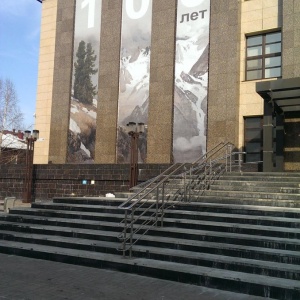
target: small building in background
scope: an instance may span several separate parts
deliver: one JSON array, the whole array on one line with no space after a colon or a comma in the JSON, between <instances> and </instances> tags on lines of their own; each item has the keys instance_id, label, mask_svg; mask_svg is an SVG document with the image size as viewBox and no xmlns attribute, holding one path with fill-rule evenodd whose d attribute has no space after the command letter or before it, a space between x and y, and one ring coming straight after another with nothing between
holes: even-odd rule
<instances>
[{"instance_id":1,"label":"small building in background","mask_svg":"<svg viewBox=\"0 0 300 300\"><path fill-rule=\"evenodd\" d=\"M4 132L0 132L0 146L1 144L0 153L0 164L21 164L25 163L27 145L25 140L24 139L24 134L21 130L16 131L16 130L11 131L7 130L2 131Z\"/></svg>"}]
</instances>

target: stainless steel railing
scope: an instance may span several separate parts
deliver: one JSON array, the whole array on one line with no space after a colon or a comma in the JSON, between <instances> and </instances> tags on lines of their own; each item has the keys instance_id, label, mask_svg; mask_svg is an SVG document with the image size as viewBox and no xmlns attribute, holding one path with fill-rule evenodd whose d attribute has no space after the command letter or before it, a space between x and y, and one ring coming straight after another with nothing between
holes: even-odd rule
<instances>
[{"instance_id":1,"label":"stainless steel railing","mask_svg":"<svg viewBox=\"0 0 300 300\"><path fill-rule=\"evenodd\" d=\"M121 243L120 249L125 257L128 251L129 257L132 257L132 251L134 244L154 226L163 226L165 211L178 202L183 202L196 201L210 186L212 182L220 177L224 172L231 172L234 167L238 167L241 171L241 158L242 152L232 152L233 145L230 143L220 143L203 155L193 163L189 163L175 164L153 179L147 182L139 191L135 193L118 207L125 211L125 218L119 223L123 228L122 232L119 236ZM234 158L238 155L238 159Z\"/></svg>"}]
</instances>

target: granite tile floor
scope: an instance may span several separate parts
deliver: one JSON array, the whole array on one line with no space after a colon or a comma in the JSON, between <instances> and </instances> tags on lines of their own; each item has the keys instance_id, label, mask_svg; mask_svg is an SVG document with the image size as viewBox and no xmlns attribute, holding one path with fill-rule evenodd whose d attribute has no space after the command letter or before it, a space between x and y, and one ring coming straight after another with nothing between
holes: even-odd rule
<instances>
[{"instance_id":1,"label":"granite tile floor","mask_svg":"<svg viewBox=\"0 0 300 300\"><path fill-rule=\"evenodd\" d=\"M4 254L0 254L0 300L257 300L265 298L244 295L201 287L197 286L124 273L81 266L11 255Z\"/></svg>"}]
</instances>

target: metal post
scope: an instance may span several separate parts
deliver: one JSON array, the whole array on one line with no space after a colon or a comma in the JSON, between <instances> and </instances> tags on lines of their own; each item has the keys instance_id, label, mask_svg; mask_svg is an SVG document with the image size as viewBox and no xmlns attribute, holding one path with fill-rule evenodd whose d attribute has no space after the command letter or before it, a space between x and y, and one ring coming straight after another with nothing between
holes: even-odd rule
<instances>
[{"instance_id":1,"label":"metal post","mask_svg":"<svg viewBox=\"0 0 300 300\"><path fill-rule=\"evenodd\" d=\"M125 220L123 234L123 257L127 256L126 255L126 246L127 230L127 221L128 215L128 211L126 208L125 213Z\"/></svg>"},{"instance_id":2,"label":"metal post","mask_svg":"<svg viewBox=\"0 0 300 300\"><path fill-rule=\"evenodd\" d=\"M133 241L133 231L134 215L134 210L136 209L132 208L131 217L131 225L130 240L130 258L132 257L132 253Z\"/></svg>"},{"instance_id":3,"label":"metal post","mask_svg":"<svg viewBox=\"0 0 300 300\"><path fill-rule=\"evenodd\" d=\"M145 125L146 124L142 123L129 122L126 126L127 126L127 131L129 135L130 137L131 135L131 151L130 172L130 176L129 187L132 188L132 187L137 185L138 179L138 142L139 134L143 134L145 130Z\"/></svg>"},{"instance_id":4,"label":"metal post","mask_svg":"<svg viewBox=\"0 0 300 300\"><path fill-rule=\"evenodd\" d=\"M162 202L161 217L161 227L163 227L164 211L164 198L165 186L165 182L163 182L162 191Z\"/></svg>"},{"instance_id":5,"label":"metal post","mask_svg":"<svg viewBox=\"0 0 300 300\"><path fill-rule=\"evenodd\" d=\"M206 190L207 182L207 162L205 163L204 174L204 190Z\"/></svg>"},{"instance_id":6,"label":"metal post","mask_svg":"<svg viewBox=\"0 0 300 300\"><path fill-rule=\"evenodd\" d=\"M28 190L28 202L32 202L32 190L33 174L33 160L34 146L34 142L35 141L31 140L31 149L30 154L29 169L29 173Z\"/></svg>"},{"instance_id":7,"label":"metal post","mask_svg":"<svg viewBox=\"0 0 300 300\"><path fill-rule=\"evenodd\" d=\"M189 187L188 185L189 189L189 203L191 200L191 183L193 182L192 175L192 168L190 168L190 171L189 178L190 176L189 181Z\"/></svg>"},{"instance_id":8,"label":"metal post","mask_svg":"<svg viewBox=\"0 0 300 300\"><path fill-rule=\"evenodd\" d=\"M240 153L238 154L239 164L239 172L242 172L242 155L244 154Z\"/></svg>"},{"instance_id":9,"label":"metal post","mask_svg":"<svg viewBox=\"0 0 300 300\"><path fill-rule=\"evenodd\" d=\"M210 187L210 184L212 176L212 161L210 158L209 163L209 180L207 189L211 188Z\"/></svg>"},{"instance_id":10,"label":"metal post","mask_svg":"<svg viewBox=\"0 0 300 300\"><path fill-rule=\"evenodd\" d=\"M230 163L229 161L230 165L230 169L229 170L231 174L232 170L232 145L229 145L229 155Z\"/></svg>"},{"instance_id":11,"label":"metal post","mask_svg":"<svg viewBox=\"0 0 300 300\"><path fill-rule=\"evenodd\" d=\"M26 167L25 174L24 189L23 198L23 202L26 203L31 203L32 201L32 191L33 163L34 142L33 138L28 138L27 141L26 160L25 169Z\"/></svg>"},{"instance_id":12,"label":"metal post","mask_svg":"<svg viewBox=\"0 0 300 300\"><path fill-rule=\"evenodd\" d=\"M24 135L26 139L27 145L26 156L25 175L23 197L23 202L27 203L31 203L32 201L32 192L33 172L33 166L34 142L38 139L39 135L39 131L37 130L33 130L32 133L28 130L26 130Z\"/></svg>"},{"instance_id":13,"label":"metal post","mask_svg":"<svg viewBox=\"0 0 300 300\"><path fill-rule=\"evenodd\" d=\"M156 228L158 225L158 208L159 194L159 187L158 185L156 192L157 192L156 197L156 210L155 223Z\"/></svg>"},{"instance_id":14,"label":"metal post","mask_svg":"<svg viewBox=\"0 0 300 300\"><path fill-rule=\"evenodd\" d=\"M185 203L187 199L186 186L186 168L184 168L184 201Z\"/></svg>"},{"instance_id":15,"label":"metal post","mask_svg":"<svg viewBox=\"0 0 300 300\"><path fill-rule=\"evenodd\" d=\"M137 185L138 165L137 143L139 134L136 132L132 132L130 133L131 139L131 154L130 173L130 182L129 184L130 188Z\"/></svg>"}]
</instances>

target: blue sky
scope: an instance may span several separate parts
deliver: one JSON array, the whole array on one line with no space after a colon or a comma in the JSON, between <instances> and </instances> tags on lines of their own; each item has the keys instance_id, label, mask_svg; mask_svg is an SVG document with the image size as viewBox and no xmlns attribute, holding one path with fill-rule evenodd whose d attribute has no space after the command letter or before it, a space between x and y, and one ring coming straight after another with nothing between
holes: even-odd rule
<instances>
[{"instance_id":1,"label":"blue sky","mask_svg":"<svg viewBox=\"0 0 300 300\"><path fill-rule=\"evenodd\" d=\"M0 0L0 77L3 79L8 78L12 80L16 89L19 101L19 105L24 117L24 124L26 128L19 128L23 130L27 129L33 129L34 119L33 115L35 111L37 83L40 30L41 12L42 4L35 0Z\"/></svg>"}]
</instances>

